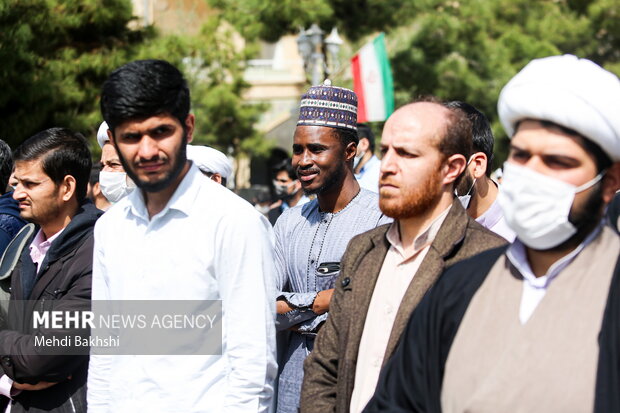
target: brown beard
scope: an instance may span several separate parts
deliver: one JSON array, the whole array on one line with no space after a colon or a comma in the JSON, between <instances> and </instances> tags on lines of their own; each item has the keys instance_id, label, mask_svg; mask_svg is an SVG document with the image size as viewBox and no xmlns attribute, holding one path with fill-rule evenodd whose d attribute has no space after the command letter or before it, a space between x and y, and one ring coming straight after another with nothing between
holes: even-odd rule
<instances>
[{"instance_id":1,"label":"brown beard","mask_svg":"<svg viewBox=\"0 0 620 413\"><path fill-rule=\"evenodd\" d=\"M424 183L420 182L416 188L409 188L401 190L400 196L396 197L386 196L380 193L379 205L381 210L385 215L395 219L402 219L420 215L428 210L437 203L441 195L441 176L439 167L436 172L430 175Z\"/></svg>"}]
</instances>

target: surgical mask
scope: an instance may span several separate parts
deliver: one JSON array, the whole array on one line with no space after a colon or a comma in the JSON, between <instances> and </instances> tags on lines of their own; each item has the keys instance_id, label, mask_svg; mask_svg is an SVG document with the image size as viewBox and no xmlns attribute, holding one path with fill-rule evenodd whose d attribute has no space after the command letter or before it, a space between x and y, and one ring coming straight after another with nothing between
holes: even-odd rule
<instances>
[{"instance_id":1,"label":"surgical mask","mask_svg":"<svg viewBox=\"0 0 620 413\"><path fill-rule=\"evenodd\" d=\"M282 184L277 181L273 181L275 195L280 199L284 199L292 196L293 194L289 193L291 187L295 185L295 181L292 182L288 184Z\"/></svg>"},{"instance_id":2,"label":"surgical mask","mask_svg":"<svg viewBox=\"0 0 620 413\"><path fill-rule=\"evenodd\" d=\"M256 210L262 214L265 215L270 211L270 205L264 205L256 204L255 207Z\"/></svg>"},{"instance_id":3,"label":"surgical mask","mask_svg":"<svg viewBox=\"0 0 620 413\"><path fill-rule=\"evenodd\" d=\"M126 172L117 172L101 171L99 177L99 182L101 190L106 199L113 204L116 203L135 189L135 185L132 180L128 178Z\"/></svg>"},{"instance_id":4,"label":"surgical mask","mask_svg":"<svg viewBox=\"0 0 620 413\"><path fill-rule=\"evenodd\" d=\"M466 194L462 196L458 196L458 194L456 190L455 189L455 193L459 199L464 209L467 209L471 200L472 195L471 194L476 182L476 178L474 178L473 182Z\"/></svg>"},{"instance_id":5,"label":"surgical mask","mask_svg":"<svg viewBox=\"0 0 620 413\"><path fill-rule=\"evenodd\" d=\"M462 196L459 196L458 193L457 189L454 190L455 194L459 199L464 209L467 209L471 200L471 193L474 187L476 182L476 178L474 178L473 182L466 194ZM467 174L467 169L473 159L473 155L472 154L466 164L466 165L464 173Z\"/></svg>"},{"instance_id":6,"label":"surgical mask","mask_svg":"<svg viewBox=\"0 0 620 413\"><path fill-rule=\"evenodd\" d=\"M503 211L506 221L516 234L521 242L532 249L545 250L555 247L566 241L577 232L577 228L568 219L575 195L591 187L600 181L605 172L601 172L593 179L578 187L554 178L536 172L528 168L508 163L504 163L503 179L498 196L498 201Z\"/></svg>"},{"instance_id":7,"label":"surgical mask","mask_svg":"<svg viewBox=\"0 0 620 413\"><path fill-rule=\"evenodd\" d=\"M358 168L356 167L360 164L359 163L365 154L367 152L363 151L358 155L355 156L354 159L353 169Z\"/></svg>"}]
</instances>

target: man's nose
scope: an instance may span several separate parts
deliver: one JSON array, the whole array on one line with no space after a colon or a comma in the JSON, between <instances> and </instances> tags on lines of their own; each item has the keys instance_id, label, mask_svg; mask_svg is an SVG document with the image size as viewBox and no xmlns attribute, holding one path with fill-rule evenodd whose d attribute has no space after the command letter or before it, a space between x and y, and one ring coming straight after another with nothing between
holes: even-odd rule
<instances>
[{"instance_id":1,"label":"man's nose","mask_svg":"<svg viewBox=\"0 0 620 413\"><path fill-rule=\"evenodd\" d=\"M383 174L394 174L397 168L396 165L395 154L390 150L386 151L381 160L380 173Z\"/></svg>"},{"instance_id":2,"label":"man's nose","mask_svg":"<svg viewBox=\"0 0 620 413\"><path fill-rule=\"evenodd\" d=\"M141 139L139 143L138 152L138 158L148 160L156 158L158 155L158 150L157 141L149 136L145 134Z\"/></svg>"}]
</instances>

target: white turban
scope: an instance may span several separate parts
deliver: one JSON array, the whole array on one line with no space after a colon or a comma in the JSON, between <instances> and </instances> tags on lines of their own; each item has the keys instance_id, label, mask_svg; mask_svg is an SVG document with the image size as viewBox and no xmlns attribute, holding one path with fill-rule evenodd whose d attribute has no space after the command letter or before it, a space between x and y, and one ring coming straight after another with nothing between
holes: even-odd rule
<instances>
[{"instance_id":1,"label":"white turban","mask_svg":"<svg viewBox=\"0 0 620 413\"><path fill-rule=\"evenodd\" d=\"M546 120L573 130L594 142L614 161L620 161L620 81L617 76L605 70L596 64L586 59L580 59L572 55L562 55L533 60L508 82L500 94L498 104L499 118L508 136L512 137L517 122L524 119Z\"/></svg>"},{"instance_id":2,"label":"white turban","mask_svg":"<svg viewBox=\"0 0 620 413\"><path fill-rule=\"evenodd\" d=\"M219 173L223 178L228 179L232 174L232 164L225 154L213 148L204 146L187 145L187 158L195 163L201 171L208 173Z\"/></svg>"},{"instance_id":3,"label":"white turban","mask_svg":"<svg viewBox=\"0 0 620 413\"><path fill-rule=\"evenodd\" d=\"M109 142L109 138L107 132L109 128L107 124L104 120L104 122L102 122L98 130L97 135L97 140L101 148L103 148L104 144L108 142Z\"/></svg>"}]
</instances>

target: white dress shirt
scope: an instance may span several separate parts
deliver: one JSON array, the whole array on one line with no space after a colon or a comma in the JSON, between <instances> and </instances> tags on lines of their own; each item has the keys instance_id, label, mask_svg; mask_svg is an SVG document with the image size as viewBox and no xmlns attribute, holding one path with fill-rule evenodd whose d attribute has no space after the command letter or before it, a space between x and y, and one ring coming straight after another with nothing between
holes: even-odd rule
<instances>
[{"instance_id":1,"label":"white dress shirt","mask_svg":"<svg viewBox=\"0 0 620 413\"><path fill-rule=\"evenodd\" d=\"M149 220L141 189L136 190L111 208L96 224L92 300L222 300L223 317L222 334L222 355L122 355L91 355L88 378L88 398L89 412L263 412L269 409L273 394L273 385L277 371L275 356L275 289L273 259L273 234L270 224L248 203L227 189L204 176L193 164L165 208Z\"/></svg>"}]
</instances>

